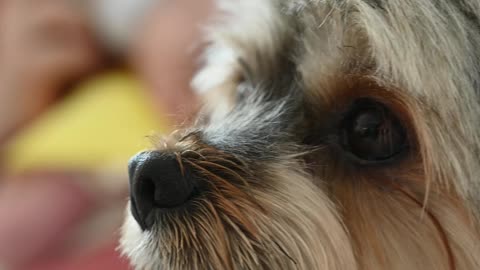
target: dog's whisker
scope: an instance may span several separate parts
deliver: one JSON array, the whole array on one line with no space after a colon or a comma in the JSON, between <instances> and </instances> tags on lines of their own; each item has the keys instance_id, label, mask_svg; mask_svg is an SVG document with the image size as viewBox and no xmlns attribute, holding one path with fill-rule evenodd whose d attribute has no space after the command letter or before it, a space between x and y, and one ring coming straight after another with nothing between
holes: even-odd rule
<instances>
[{"instance_id":1,"label":"dog's whisker","mask_svg":"<svg viewBox=\"0 0 480 270\"><path fill-rule=\"evenodd\" d=\"M249 198L251 203L254 203L255 201L250 195L240 190L240 188L231 183L225 179L221 177L204 167L199 165L198 162L194 162L189 160L186 160L186 162L201 172L205 173L206 177L210 177L218 184L212 183L209 184L213 186L213 188L214 188L221 193L222 189L220 188L225 188L228 190L233 190L242 194L242 196L247 197ZM247 182L248 183L244 178L237 174L237 175L242 178L236 180L238 180L243 183L243 182ZM248 184L245 186L248 187ZM257 206L260 208L260 205Z\"/></svg>"},{"instance_id":2,"label":"dog's whisker","mask_svg":"<svg viewBox=\"0 0 480 270\"><path fill-rule=\"evenodd\" d=\"M185 170L181 156L179 153L175 153L176 159L180 167L180 172L181 170L182 177L185 177Z\"/></svg>"},{"instance_id":3,"label":"dog's whisker","mask_svg":"<svg viewBox=\"0 0 480 270\"><path fill-rule=\"evenodd\" d=\"M227 157L217 156L212 156L208 157L208 159L211 162L219 164L220 163L226 164L232 168L238 169L239 170L248 175L250 175L253 173L248 169L248 165L247 167L246 163L236 159L233 159L234 161L231 160L231 158ZM206 160L208 160L207 159L203 159Z\"/></svg>"},{"instance_id":4,"label":"dog's whisker","mask_svg":"<svg viewBox=\"0 0 480 270\"><path fill-rule=\"evenodd\" d=\"M183 156L185 156L189 154L193 154L198 156L205 160L207 159L206 157L197 151L195 150L189 149L187 149L181 152L182 157Z\"/></svg>"},{"instance_id":5,"label":"dog's whisker","mask_svg":"<svg viewBox=\"0 0 480 270\"><path fill-rule=\"evenodd\" d=\"M207 161L198 161L197 164L202 165L206 165L212 168L221 169L223 173L224 172L227 173L234 177L234 179L239 180L240 180L245 187L248 188L249 184L247 180L245 180L243 176L242 176L236 172L226 167L216 163Z\"/></svg>"}]
</instances>

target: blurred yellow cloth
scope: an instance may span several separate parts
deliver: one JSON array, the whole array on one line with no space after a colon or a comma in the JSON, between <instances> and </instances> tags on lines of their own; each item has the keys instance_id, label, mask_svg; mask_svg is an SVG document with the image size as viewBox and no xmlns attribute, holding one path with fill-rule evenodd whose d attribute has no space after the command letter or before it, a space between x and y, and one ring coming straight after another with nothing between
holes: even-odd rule
<instances>
[{"instance_id":1,"label":"blurred yellow cloth","mask_svg":"<svg viewBox=\"0 0 480 270\"><path fill-rule=\"evenodd\" d=\"M125 170L128 159L137 152L150 146L148 135L162 134L168 131L168 125L166 119L160 119L154 111L144 88L140 83L127 73L109 73L98 77L83 84L63 101L22 131L7 148L5 159L7 171L15 173L42 169L102 170L107 167L117 167Z\"/></svg>"}]
</instances>

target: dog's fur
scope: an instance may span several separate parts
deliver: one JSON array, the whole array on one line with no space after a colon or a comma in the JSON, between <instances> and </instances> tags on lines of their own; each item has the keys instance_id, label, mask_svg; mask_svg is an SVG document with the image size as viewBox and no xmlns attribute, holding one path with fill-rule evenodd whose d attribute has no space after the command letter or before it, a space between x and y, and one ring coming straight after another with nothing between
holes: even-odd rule
<instances>
[{"instance_id":1,"label":"dog's fur","mask_svg":"<svg viewBox=\"0 0 480 270\"><path fill-rule=\"evenodd\" d=\"M209 32L212 43L206 54L206 66L194 80L195 86L213 100L208 117L204 117L192 128L159 150L177 154L180 162L200 174L206 190L184 208L159 213L153 230L143 232L129 213L123 228L122 249L137 269L260 269L465 270L480 269L480 243L478 220L480 216L480 91L480 1L472 0L224 0L219 3L225 17ZM332 124L352 101L361 97L370 97L387 105L407 127L409 146L408 154L393 162L371 166L358 164L348 159L332 138Z\"/></svg>"}]
</instances>

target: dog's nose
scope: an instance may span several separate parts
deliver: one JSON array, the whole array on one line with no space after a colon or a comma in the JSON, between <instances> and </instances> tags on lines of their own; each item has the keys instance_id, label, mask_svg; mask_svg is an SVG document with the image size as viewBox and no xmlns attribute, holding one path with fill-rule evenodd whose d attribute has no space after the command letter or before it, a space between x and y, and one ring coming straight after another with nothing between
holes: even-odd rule
<instances>
[{"instance_id":1,"label":"dog's nose","mask_svg":"<svg viewBox=\"0 0 480 270\"><path fill-rule=\"evenodd\" d=\"M132 213L134 217L142 228L144 230L151 228L155 220L153 210L160 208L172 208L181 205L189 199L193 192L194 186L191 175L185 169L181 167L175 156L154 151L146 151L138 154L130 160L129 165L130 190Z\"/></svg>"}]
</instances>

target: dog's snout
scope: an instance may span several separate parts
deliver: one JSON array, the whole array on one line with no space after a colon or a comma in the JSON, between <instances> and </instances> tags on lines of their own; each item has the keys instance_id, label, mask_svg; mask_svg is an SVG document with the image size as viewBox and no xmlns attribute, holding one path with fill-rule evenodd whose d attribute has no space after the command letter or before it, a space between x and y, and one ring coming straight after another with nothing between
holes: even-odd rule
<instances>
[{"instance_id":1,"label":"dog's snout","mask_svg":"<svg viewBox=\"0 0 480 270\"><path fill-rule=\"evenodd\" d=\"M129 164L130 190L132 213L135 218L143 230L149 229L155 221L154 210L162 208L167 209L179 206L186 202L192 194L194 189L194 184L191 175L180 165L178 160L174 155L151 151L147 151L138 154L132 158Z\"/></svg>"}]
</instances>

